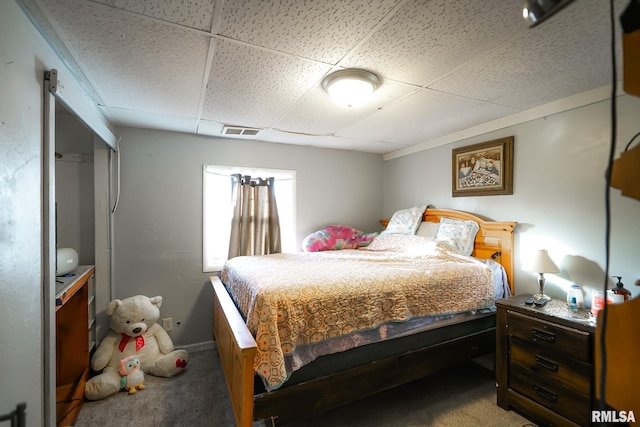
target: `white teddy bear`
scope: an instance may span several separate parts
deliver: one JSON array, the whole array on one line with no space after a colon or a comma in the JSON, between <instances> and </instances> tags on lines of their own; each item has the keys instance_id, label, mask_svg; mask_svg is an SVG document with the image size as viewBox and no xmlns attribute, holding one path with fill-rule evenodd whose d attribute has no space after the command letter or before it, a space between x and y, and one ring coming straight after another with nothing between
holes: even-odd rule
<instances>
[{"instance_id":1,"label":"white teddy bear","mask_svg":"<svg viewBox=\"0 0 640 427\"><path fill-rule=\"evenodd\" d=\"M121 375L119 371L120 360L129 356L136 356L140 362L143 373L163 377L171 377L182 371L188 363L188 352L184 350L175 350L171 339L165 330L156 322L160 317L161 296L150 297L139 295L121 300L116 299L110 302L105 313L110 316L110 330L97 348L92 358L91 366L94 371L104 371L91 379L85 385L85 397L89 400L99 400L118 393L121 388Z\"/></svg>"}]
</instances>

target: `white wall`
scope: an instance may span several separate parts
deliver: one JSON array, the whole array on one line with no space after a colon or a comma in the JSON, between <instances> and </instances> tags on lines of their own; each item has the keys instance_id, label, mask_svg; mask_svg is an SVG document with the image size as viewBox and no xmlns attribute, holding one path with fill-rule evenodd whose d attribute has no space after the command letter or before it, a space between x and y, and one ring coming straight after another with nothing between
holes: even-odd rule
<instances>
[{"instance_id":1,"label":"white wall","mask_svg":"<svg viewBox=\"0 0 640 427\"><path fill-rule=\"evenodd\" d=\"M536 274L522 271L522 262L533 249L546 247L564 272L553 276L547 275L546 292L564 299L566 287L575 282L585 286L586 291L604 285L605 255L605 175L610 137L609 101L598 103L454 143L384 162L384 214L389 217L396 209L432 202L436 207L458 209L481 214L495 220L516 221L515 287L516 293L535 292L537 287ZM451 149L514 135L514 195L452 198L451 193ZM637 295L640 291L633 283L640 278L640 266L638 262L640 234L640 202L620 195L620 190L611 189L612 223L610 274L623 276L624 286ZM640 98L624 96L618 98L618 138L616 158L633 135L640 131Z\"/></svg>"},{"instance_id":2,"label":"white wall","mask_svg":"<svg viewBox=\"0 0 640 427\"><path fill-rule=\"evenodd\" d=\"M176 345L201 343L212 340L211 292L208 273L202 273L202 164L213 164L297 170L297 238L299 244L306 235L325 225L334 223L345 224L367 231L381 230L379 221L382 211L382 156L372 154L250 141L219 139L175 133L127 128L120 128L121 176L121 197L115 216L115 298L122 298L140 293L150 296L163 295L162 317L171 317L180 324L171 334Z\"/></svg>"}]
</instances>

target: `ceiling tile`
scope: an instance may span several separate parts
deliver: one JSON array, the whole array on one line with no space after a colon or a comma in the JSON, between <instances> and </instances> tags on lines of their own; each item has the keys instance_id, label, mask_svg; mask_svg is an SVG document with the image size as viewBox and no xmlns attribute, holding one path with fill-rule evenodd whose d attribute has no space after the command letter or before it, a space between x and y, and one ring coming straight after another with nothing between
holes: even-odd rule
<instances>
[{"instance_id":1,"label":"ceiling tile","mask_svg":"<svg viewBox=\"0 0 640 427\"><path fill-rule=\"evenodd\" d=\"M368 142L355 150L364 152L380 154L385 154L390 153L394 151L402 149L408 147L404 145L395 144L387 142L376 142L366 141Z\"/></svg>"},{"instance_id":2,"label":"ceiling tile","mask_svg":"<svg viewBox=\"0 0 640 427\"><path fill-rule=\"evenodd\" d=\"M583 11L578 15L570 13L558 14L538 27L528 30L527 36L517 38L482 57L476 58L432 85L433 89L523 109L527 109L608 84L611 80L610 54L608 43L608 4L599 0L585 0L579 4Z\"/></svg>"},{"instance_id":3,"label":"ceiling tile","mask_svg":"<svg viewBox=\"0 0 640 427\"><path fill-rule=\"evenodd\" d=\"M259 140L270 142L285 143L297 145L310 146L324 148L333 148L347 150L356 150L363 147L368 141L359 139L343 138L331 136L300 134L293 132L280 131L275 129L270 129L260 133Z\"/></svg>"},{"instance_id":4,"label":"ceiling tile","mask_svg":"<svg viewBox=\"0 0 640 427\"><path fill-rule=\"evenodd\" d=\"M198 123L197 134L203 135L218 136L222 134L223 124L218 122L206 120L199 120Z\"/></svg>"},{"instance_id":5,"label":"ceiling tile","mask_svg":"<svg viewBox=\"0 0 640 427\"><path fill-rule=\"evenodd\" d=\"M353 137L357 135L366 139L390 142L400 144L415 144L459 130L461 122L467 128L492 120L519 112L519 110L462 97L424 89L406 99L400 104L395 104L372 115L366 119L348 128L338 132L338 136Z\"/></svg>"},{"instance_id":6,"label":"ceiling tile","mask_svg":"<svg viewBox=\"0 0 640 427\"><path fill-rule=\"evenodd\" d=\"M482 56L499 45L526 31L524 22L521 17L517 19L504 19L505 16L521 16L522 3L500 0L423 0L406 2L390 20L366 42L339 64L346 67L360 67L376 70L385 79L391 79L422 86L426 85L464 64L474 57Z\"/></svg>"},{"instance_id":7,"label":"ceiling tile","mask_svg":"<svg viewBox=\"0 0 640 427\"><path fill-rule=\"evenodd\" d=\"M107 109L102 107L105 116L110 117L118 126L143 128L164 130L169 131L189 133L194 133L196 126L196 119L192 117L183 117L172 115L167 115L126 109L112 108Z\"/></svg>"},{"instance_id":8,"label":"ceiling tile","mask_svg":"<svg viewBox=\"0 0 640 427\"><path fill-rule=\"evenodd\" d=\"M253 49L241 44L219 40L211 69L203 112L203 118L227 124L263 128L271 126L295 105L297 101L316 85L329 70L329 66L294 57L260 49Z\"/></svg>"},{"instance_id":9,"label":"ceiling tile","mask_svg":"<svg viewBox=\"0 0 640 427\"><path fill-rule=\"evenodd\" d=\"M84 71L90 75L93 83L97 85L102 99L112 107L166 114L195 117L198 108L209 38L171 26L167 26L108 7L89 2L76 0L46 0L47 5L71 47L82 60Z\"/></svg>"},{"instance_id":10,"label":"ceiling tile","mask_svg":"<svg viewBox=\"0 0 640 427\"><path fill-rule=\"evenodd\" d=\"M248 0L229 0L224 2L223 12L219 32L223 36L281 52L289 53L330 64L335 64L371 31L392 8L396 2L391 0L281 0L276 2Z\"/></svg>"},{"instance_id":11,"label":"ceiling tile","mask_svg":"<svg viewBox=\"0 0 640 427\"><path fill-rule=\"evenodd\" d=\"M211 0L182 0L178 1L172 0L92 0L94 1L139 14L165 21L205 31L210 31L212 26L215 1Z\"/></svg>"}]
</instances>

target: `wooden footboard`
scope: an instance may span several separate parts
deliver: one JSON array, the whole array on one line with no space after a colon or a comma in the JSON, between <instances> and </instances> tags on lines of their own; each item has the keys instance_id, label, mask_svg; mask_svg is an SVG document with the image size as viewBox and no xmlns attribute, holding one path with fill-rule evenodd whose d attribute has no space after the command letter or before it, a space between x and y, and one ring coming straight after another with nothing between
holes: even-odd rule
<instances>
[{"instance_id":1,"label":"wooden footboard","mask_svg":"<svg viewBox=\"0 0 640 427\"><path fill-rule=\"evenodd\" d=\"M257 345L221 281L216 275L210 277L214 293L213 316L213 330L230 398L237 427L251 427L253 420L254 380L253 362L257 351Z\"/></svg>"}]
</instances>

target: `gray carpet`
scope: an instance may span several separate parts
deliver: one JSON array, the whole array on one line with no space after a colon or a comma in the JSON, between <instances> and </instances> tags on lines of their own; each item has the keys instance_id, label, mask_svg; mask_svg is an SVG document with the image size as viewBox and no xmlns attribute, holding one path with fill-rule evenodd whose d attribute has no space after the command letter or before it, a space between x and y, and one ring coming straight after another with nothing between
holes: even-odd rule
<instances>
[{"instance_id":1,"label":"gray carpet","mask_svg":"<svg viewBox=\"0 0 640 427\"><path fill-rule=\"evenodd\" d=\"M492 372L476 363L469 363L441 373L297 422L282 424L282 427L321 427L331 426L358 427L463 426L534 426L531 422L512 411L505 411L496 405L495 379ZM159 378L149 375L145 377L146 389L131 395L124 392L103 400L94 402L85 402L75 426L97 427L102 426L116 427L123 426L187 426L191 427L206 426L234 427L233 417L216 349L191 353L189 365L183 373L173 378ZM253 427L269 427L271 423L258 422Z\"/></svg>"}]
</instances>

